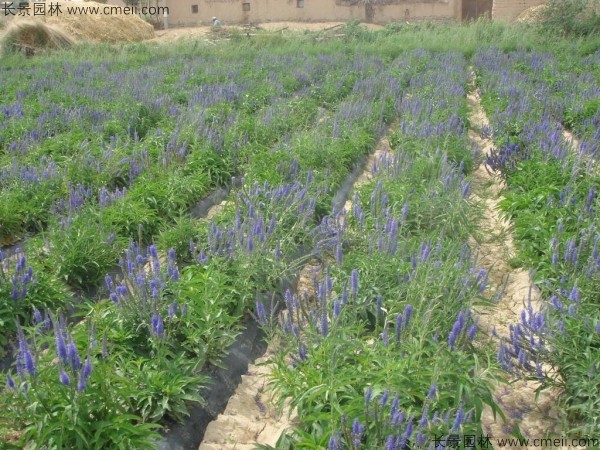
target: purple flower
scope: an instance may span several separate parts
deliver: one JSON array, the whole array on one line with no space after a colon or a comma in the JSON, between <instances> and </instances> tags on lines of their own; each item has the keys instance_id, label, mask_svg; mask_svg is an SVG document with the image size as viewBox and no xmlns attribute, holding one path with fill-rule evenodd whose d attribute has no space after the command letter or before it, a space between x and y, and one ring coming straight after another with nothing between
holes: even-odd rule
<instances>
[{"instance_id":1,"label":"purple flower","mask_svg":"<svg viewBox=\"0 0 600 450\"><path fill-rule=\"evenodd\" d=\"M424 428L428 423L429 406L427 403L424 408L422 414L422 416L419 422L419 428L420 430Z\"/></svg>"},{"instance_id":2,"label":"purple flower","mask_svg":"<svg viewBox=\"0 0 600 450\"><path fill-rule=\"evenodd\" d=\"M328 318L326 313L325 310L324 310L321 315L321 333L323 336L327 336L328 334Z\"/></svg>"},{"instance_id":3,"label":"purple flower","mask_svg":"<svg viewBox=\"0 0 600 450\"><path fill-rule=\"evenodd\" d=\"M88 355L82 369L82 375L84 378L88 378L90 375L92 371L92 363L89 355Z\"/></svg>"},{"instance_id":4,"label":"purple flower","mask_svg":"<svg viewBox=\"0 0 600 450\"><path fill-rule=\"evenodd\" d=\"M261 301L256 300L256 309L258 322L262 325L266 325L267 323L267 316L265 308Z\"/></svg>"},{"instance_id":5,"label":"purple flower","mask_svg":"<svg viewBox=\"0 0 600 450\"><path fill-rule=\"evenodd\" d=\"M579 303L580 297L579 290L577 286L578 285L574 285L569 295L569 299L575 303Z\"/></svg>"},{"instance_id":6,"label":"purple flower","mask_svg":"<svg viewBox=\"0 0 600 450\"><path fill-rule=\"evenodd\" d=\"M352 436L354 445L357 449L361 447L361 443L363 434L365 429L358 419L355 419L353 423L352 430Z\"/></svg>"},{"instance_id":7,"label":"purple flower","mask_svg":"<svg viewBox=\"0 0 600 450\"><path fill-rule=\"evenodd\" d=\"M463 324L463 320L462 311L461 311L449 335L448 339L448 343L451 349L453 350L459 335L462 329Z\"/></svg>"},{"instance_id":8,"label":"purple flower","mask_svg":"<svg viewBox=\"0 0 600 450\"><path fill-rule=\"evenodd\" d=\"M477 324L473 324L469 329L468 334L468 340L472 342L474 338L477 331Z\"/></svg>"},{"instance_id":9,"label":"purple flower","mask_svg":"<svg viewBox=\"0 0 600 450\"><path fill-rule=\"evenodd\" d=\"M365 391L364 399L365 401L365 405L367 410L370 403L372 396L372 388L370 385Z\"/></svg>"},{"instance_id":10,"label":"purple flower","mask_svg":"<svg viewBox=\"0 0 600 450\"><path fill-rule=\"evenodd\" d=\"M451 432L456 433L459 429L464 420L464 411L462 403L458 408Z\"/></svg>"},{"instance_id":11,"label":"purple flower","mask_svg":"<svg viewBox=\"0 0 600 450\"><path fill-rule=\"evenodd\" d=\"M77 390L81 392L85 390L87 386L86 379L86 377L84 377L83 373L81 373L78 379L77 386Z\"/></svg>"},{"instance_id":12,"label":"purple flower","mask_svg":"<svg viewBox=\"0 0 600 450\"><path fill-rule=\"evenodd\" d=\"M17 322L17 331L19 346L19 357L22 361L26 370L32 377L36 375L36 369L34 359L26 339L20 326Z\"/></svg>"},{"instance_id":13,"label":"purple flower","mask_svg":"<svg viewBox=\"0 0 600 450\"><path fill-rule=\"evenodd\" d=\"M340 301L336 300L334 301L333 314L334 318L340 317L339 316L341 312L341 305Z\"/></svg>"},{"instance_id":14,"label":"purple flower","mask_svg":"<svg viewBox=\"0 0 600 450\"><path fill-rule=\"evenodd\" d=\"M467 182L462 186L461 193L463 199L467 198L467 196L468 196L471 183L472 182Z\"/></svg>"},{"instance_id":15,"label":"purple flower","mask_svg":"<svg viewBox=\"0 0 600 450\"><path fill-rule=\"evenodd\" d=\"M396 440L395 436L391 435L387 438L385 446L385 450L397 450Z\"/></svg>"},{"instance_id":16,"label":"purple flower","mask_svg":"<svg viewBox=\"0 0 600 450\"><path fill-rule=\"evenodd\" d=\"M404 327L407 327L409 323L412 316L413 308L409 303L408 305L406 305L404 312Z\"/></svg>"},{"instance_id":17,"label":"purple flower","mask_svg":"<svg viewBox=\"0 0 600 450\"><path fill-rule=\"evenodd\" d=\"M69 362L74 371L78 371L80 369L81 365L81 360L78 354L77 349L77 348L74 342L71 337L67 350Z\"/></svg>"},{"instance_id":18,"label":"purple flower","mask_svg":"<svg viewBox=\"0 0 600 450\"><path fill-rule=\"evenodd\" d=\"M397 316L396 323L396 340L398 341L400 340L400 336L403 328L404 318L402 314L400 312Z\"/></svg>"},{"instance_id":19,"label":"purple flower","mask_svg":"<svg viewBox=\"0 0 600 450\"><path fill-rule=\"evenodd\" d=\"M15 384L14 380L9 373L8 375L7 373L7 387L11 389L15 389Z\"/></svg>"},{"instance_id":20,"label":"purple flower","mask_svg":"<svg viewBox=\"0 0 600 450\"><path fill-rule=\"evenodd\" d=\"M332 435L329 440L328 446L328 450L340 450L340 446L338 440Z\"/></svg>"},{"instance_id":21,"label":"purple flower","mask_svg":"<svg viewBox=\"0 0 600 450\"><path fill-rule=\"evenodd\" d=\"M60 370L59 379L61 383L67 386L71 385L70 384L70 378L68 374L61 368Z\"/></svg>"},{"instance_id":22,"label":"purple flower","mask_svg":"<svg viewBox=\"0 0 600 450\"><path fill-rule=\"evenodd\" d=\"M306 360L308 356L307 351L307 350L304 344L300 343L299 348L299 356L300 360Z\"/></svg>"},{"instance_id":23,"label":"purple flower","mask_svg":"<svg viewBox=\"0 0 600 450\"><path fill-rule=\"evenodd\" d=\"M175 300L169 307L168 313L171 318L176 314L179 308L177 301Z\"/></svg>"},{"instance_id":24,"label":"purple flower","mask_svg":"<svg viewBox=\"0 0 600 450\"><path fill-rule=\"evenodd\" d=\"M437 384L435 383L433 383L430 387L426 398L429 400L433 399L434 395L435 396L437 389Z\"/></svg>"},{"instance_id":25,"label":"purple flower","mask_svg":"<svg viewBox=\"0 0 600 450\"><path fill-rule=\"evenodd\" d=\"M381 338L385 347L388 347L389 345L389 337L388 333L387 326L385 326L383 331L380 335Z\"/></svg>"},{"instance_id":26,"label":"purple flower","mask_svg":"<svg viewBox=\"0 0 600 450\"><path fill-rule=\"evenodd\" d=\"M383 392L380 403L381 408L382 408L387 404L389 397L389 391L387 390Z\"/></svg>"},{"instance_id":27,"label":"purple flower","mask_svg":"<svg viewBox=\"0 0 600 450\"><path fill-rule=\"evenodd\" d=\"M406 221L409 209L408 205L409 204L405 203L402 208L401 211L402 216L401 221L404 224Z\"/></svg>"},{"instance_id":28,"label":"purple flower","mask_svg":"<svg viewBox=\"0 0 600 450\"><path fill-rule=\"evenodd\" d=\"M113 280L111 276L110 275L106 275L105 278L105 284L108 291L111 291L112 289L113 284Z\"/></svg>"},{"instance_id":29,"label":"purple flower","mask_svg":"<svg viewBox=\"0 0 600 450\"><path fill-rule=\"evenodd\" d=\"M164 326L163 321L160 315L156 313L154 313L152 317L151 322L152 327L151 330L153 334L159 337L163 336L164 332Z\"/></svg>"},{"instance_id":30,"label":"purple flower","mask_svg":"<svg viewBox=\"0 0 600 450\"><path fill-rule=\"evenodd\" d=\"M33 313L34 322L36 325L41 323L43 320L40 311L36 308L34 306Z\"/></svg>"},{"instance_id":31,"label":"purple flower","mask_svg":"<svg viewBox=\"0 0 600 450\"><path fill-rule=\"evenodd\" d=\"M354 268L351 273L351 294L353 295L357 295L359 286L358 275L358 271Z\"/></svg>"}]
</instances>

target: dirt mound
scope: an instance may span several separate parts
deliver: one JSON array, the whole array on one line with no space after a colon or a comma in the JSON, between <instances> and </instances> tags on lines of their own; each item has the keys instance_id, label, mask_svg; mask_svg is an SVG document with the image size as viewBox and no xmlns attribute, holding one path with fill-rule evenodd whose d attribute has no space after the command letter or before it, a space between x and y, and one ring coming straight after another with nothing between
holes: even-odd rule
<instances>
[{"instance_id":1,"label":"dirt mound","mask_svg":"<svg viewBox=\"0 0 600 450\"><path fill-rule=\"evenodd\" d=\"M547 8L547 5L544 4L540 5L534 6L523 11L515 20L516 22L521 23L532 23L537 22L541 19L544 12Z\"/></svg>"},{"instance_id":2,"label":"dirt mound","mask_svg":"<svg viewBox=\"0 0 600 450\"><path fill-rule=\"evenodd\" d=\"M60 2L60 11L54 15L45 14L24 19L16 17L11 21L12 25L17 24L25 20L29 22L40 22L46 24L49 28L63 33L77 41L84 42L106 42L111 43L140 41L154 38L154 27L137 15L124 14L110 5L103 4L90 1L85 2ZM97 8L97 12L93 13L93 8Z\"/></svg>"},{"instance_id":3,"label":"dirt mound","mask_svg":"<svg viewBox=\"0 0 600 450\"><path fill-rule=\"evenodd\" d=\"M61 49L70 47L74 41L67 35L61 31L46 25L39 21L24 20L11 22L1 40L3 49L8 52L19 51L26 49L30 50L43 48L46 49Z\"/></svg>"}]
</instances>

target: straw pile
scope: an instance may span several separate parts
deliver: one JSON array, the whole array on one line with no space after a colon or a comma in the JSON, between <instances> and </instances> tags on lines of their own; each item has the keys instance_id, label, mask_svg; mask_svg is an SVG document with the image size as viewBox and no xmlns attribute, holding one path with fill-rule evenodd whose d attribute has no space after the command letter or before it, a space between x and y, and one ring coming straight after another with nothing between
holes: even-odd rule
<instances>
[{"instance_id":1,"label":"straw pile","mask_svg":"<svg viewBox=\"0 0 600 450\"><path fill-rule=\"evenodd\" d=\"M12 21L3 35L1 41L4 51L9 53L24 50L24 49L32 52L37 49L61 49L70 47L73 43L73 40L63 32L57 29L50 27L39 21L24 20Z\"/></svg>"},{"instance_id":2,"label":"straw pile","mask_svg":"<svg viewBox=\"0 0 600 450\"><path fill-rule=\"evenodd\" d=\"M521 23L533 23L537 22L541 20L545 11L547 7L545 4L535 6L531 7L523 11L515 20L516 22Z\"/></svg>"},{"instance_id":3,"label":"straw pile","mask_svg":"<svg viewBox=\"0 0 600 450\"><path fill-rule=\"evenodd\" d=\"M49 25L60 28L78 41L101 42L129 42L146 40L154 37L154 29L152 25L136 15L114 14L107 15L97 14L68 14L65 6L62 6L62 14L55 16L45 16L44 21ZM101 10L107 5L89 1L84 2L65 2L61 5L93 7L97 7Z\"/></svg>"},{"instance_id":4,"label":"straw pile","mask_svg":"<svg viewBox=\"0 0 600 450\"><path fill-rule=\"evenodd\" d=\"M11 26L25 22L34 22L45 24L48 28L66 35L77 42L106 42L111 43L140 41L154 38L154 27L138 16L130 14L118 14L114 12L111 14L69 13L66 7L98 7L101 12L107 5L91 1L81 2L72 2L60 2L60 13L56 15L42 15L24 19L16 17L11 20Z\"/></svg>"}]
</instances>

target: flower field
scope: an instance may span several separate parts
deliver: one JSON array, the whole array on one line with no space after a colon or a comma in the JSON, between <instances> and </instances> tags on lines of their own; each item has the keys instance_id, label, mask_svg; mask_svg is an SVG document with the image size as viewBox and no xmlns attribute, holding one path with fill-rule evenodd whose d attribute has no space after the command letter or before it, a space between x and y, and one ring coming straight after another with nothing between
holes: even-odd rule
<instances>
[{"instance_id":1,"label":"flower field","mask_svg":"<svg viewBox=\"0 0 600 450\"><path fill-rule=\"evenodd\" d=\"M144 449L155 448L174 423L187 421L192 408L205 403L201 389L217 389L208 376L249 321L258 321L273 352L271 382L266 388L281 406L288 401L298 417L279 439L277 449L428 449L497 447L500 437L600 439L600 173L597 160L600 142L600 51L567 39L555 46L523 45L504 27L477 23L443 45L446 29L390 27L372 33L348 24L343 40L330 41L303 34L300 43L270 33L210 46L197 43L163 46L84 47L28 60L13 56L0 62L0 351L6 385L0 392L0 442L4 448L53 449ZM537 407L534 395L519 412L506 406L498 392L515 389L513 380L556 394L553 423L540 434L517 423ZM486 239L506 240L483 226L491 211L488 184L499 188L497 213L507 220L515 248L511 255L496 254L491 264L481 262ZM507 324L496 316L511 288L496 266L508 280L519 270L530 271L531 285ZM477 123L466 97L477 93L490 124ZM298 288L298 276L309 263L319 267L308 290ZM472 133L494 142L490 152L476 145ZM504 425L503 436L490 435L490 419ZM431 37L431 45L416 46L412 33ZM490 172L486 182L475 172L479 166ZM383 139L387 148L368 158Z\"/></svg>"}]
</instances>

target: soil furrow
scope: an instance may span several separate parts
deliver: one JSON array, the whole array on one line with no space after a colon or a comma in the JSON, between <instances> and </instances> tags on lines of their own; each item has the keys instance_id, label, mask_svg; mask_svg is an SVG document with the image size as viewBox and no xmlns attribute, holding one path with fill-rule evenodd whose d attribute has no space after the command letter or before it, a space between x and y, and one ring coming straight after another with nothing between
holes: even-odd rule
<instances>
[{"instance_id":1,"label":"soil furrow","mask_svg":"<svg viewBox=\"0 0 600 450\"><path fill-rule=\"evenodd\" d=\"M498 203L503 199L501 191L505 187L500 179L493 175L489 167L482 163L474 173L474 188L473 200L484 203L484 213L480 227L483 233L471 242L479 256L478 264L489 271L489 278L492 285L499 293L497 304L490 308L480 308L476 311L481 329L487 334L493 345L498 345L500 339L507 339L510 333L509 324L518 322L521 310L530 304L535 310L539 310L542 303L539 291L532 281L529 273L525 270L512 268L509 262L515 254L510 222L500 216ZM558 393L548 390L542 391L536 400L536 391L540 385L538 381L526 379L512 380L506 375L507 384L498 384L495 388L495 399L506 416L506 422L499 417L494 418L491 408L486 408L482 416L482 428L487 435L494 438L492 442L502 439L511 438L517 426L524 438L536 439L560 435L559 412L553 408ZM481 100L475 85L475 75L472 74L473 89L468 95L469 117L472 127L468 134L480 150L487 157L494 145L492 140L482 137L478 130L489 126L489 121L481 105ZM502 448L538 448L540 446L506 446Z\"/></svg>"}]
</instances>

